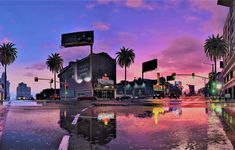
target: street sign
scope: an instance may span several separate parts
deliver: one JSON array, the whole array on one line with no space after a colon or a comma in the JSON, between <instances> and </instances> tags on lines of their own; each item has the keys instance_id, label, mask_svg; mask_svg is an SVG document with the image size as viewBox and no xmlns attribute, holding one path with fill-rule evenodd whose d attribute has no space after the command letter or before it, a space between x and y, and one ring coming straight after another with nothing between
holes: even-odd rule
<instances>
[{"instance_id":1,"label":"street sign","mask_svg":"<svg viewBox=\"0 0 235 150\"><path fill-rule=\"evenodd\" d=\"M94 41L94 31L84 31L80 32L77 32L62 34L61 39L61 46L66 47L80 46L93 45Z\"/></svg>"},{"instance_id":2,"label":"street sign","mask_svg":"<svg viewBox=\"0 0 235 150\"><path fill-rule=\"evenodd\" d=\"M155 70L157 67L157 59L154 59L143 63L142 66L142 72L145 72Z\"/></svg>"}]
</instances>

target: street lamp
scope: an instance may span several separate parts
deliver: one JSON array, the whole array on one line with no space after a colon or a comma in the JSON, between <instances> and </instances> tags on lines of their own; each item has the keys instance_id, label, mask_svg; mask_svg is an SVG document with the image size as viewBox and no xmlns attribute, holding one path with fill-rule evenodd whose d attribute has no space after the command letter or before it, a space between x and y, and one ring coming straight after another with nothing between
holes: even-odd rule
<instances>
[{"instance_id":1,"label":"street lamp","mask_svg":"<svg viewBox=\"0 0 235 150\"><path fill-rule=\"evenodd\" d=\"M214 71L214 64L206 63L203 62L202 64L208 65L212 66L212 74Z\"/></svg>"}]
</instances>

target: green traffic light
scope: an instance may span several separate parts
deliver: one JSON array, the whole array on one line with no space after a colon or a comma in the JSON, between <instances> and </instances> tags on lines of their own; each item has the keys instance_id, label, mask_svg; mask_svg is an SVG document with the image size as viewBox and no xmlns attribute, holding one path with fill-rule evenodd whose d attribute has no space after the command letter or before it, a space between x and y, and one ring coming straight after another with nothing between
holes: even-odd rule
<instances>
[{"instance_id":1,"label":"green traffic light","mask_svg":"<svg viewBox=\"0 0 235 150\"><path fill-rule=\"evenodd\" d=\"M216 82L214 80L212 83L212 87L216 87Z\"/></svg>"},{"instance_id":2,"label":"green traffic light","mask_svg":"<svg viewBox=\"0 0 235 150\"><path fill-rule=\"evenodd\" d=\"M212 94L215 94L216 92L215 88L214 90L213 88L211 91Z\"/></svg>"}]
</instances>

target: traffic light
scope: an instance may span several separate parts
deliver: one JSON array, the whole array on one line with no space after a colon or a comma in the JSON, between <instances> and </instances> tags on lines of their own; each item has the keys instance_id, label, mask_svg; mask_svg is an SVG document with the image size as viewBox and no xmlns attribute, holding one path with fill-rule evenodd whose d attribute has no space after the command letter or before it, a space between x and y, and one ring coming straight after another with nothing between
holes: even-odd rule
<instances>
[{"instance_id":1,"label":"traffic light","mask_svg":"<svg viewBox=\"0 0 235 150\"><path fill-rule=\"evenodd\" d=\"M51 78L50 83L53 83L53 79L52 80Z\"/></svg>"},{"instance_id":2,"label":"traffic light","mask_svg":"<svg viewBox=\"0 0 235 150\"><path fill-rule=\"evenodd\" d=\"M172 73L172 76L175 81L176 78L176 73Z\"/></svg>"},{"instance_id":3,"label":"traffic light","mask_svg":"<svg viewBox=\"0 0 235 150\"><path fill-rule=\"evenodd\" d=\"M169 81L176 80L172 77L174 76L168 76L166 77L167 81Z\"/></svg>"},{"instance_id":4,"label":"traffic light","mask_svg":"<svg viewBox=\"0 0 235 150\"><path fill-rule=\"evenodd\" d=\"M195 79L195 73L192 73L192 79Z\"/></svg>"},{"instance_id":5,"label":"traffic light","mask_svg":"<svg viewBox=\"0 0 235 150\"><path fill-rule=\"evenodd\" d=\"M36 82L38 82L39 78L37 77L35 77L34 80Z\"/></svg>"},{"instance_id":6,"label":"traffic light","mask_svg":"<svg viewBox=\"0 0 235 150\"><path fill-rule=\"evenodd\" d=\"M210 86L211 92L212 93L210 94L215 95L217 90L216 91L217 87L217 84L215 80L212 80L211 83L211 88Z\"/></svg>"}]
</instances>

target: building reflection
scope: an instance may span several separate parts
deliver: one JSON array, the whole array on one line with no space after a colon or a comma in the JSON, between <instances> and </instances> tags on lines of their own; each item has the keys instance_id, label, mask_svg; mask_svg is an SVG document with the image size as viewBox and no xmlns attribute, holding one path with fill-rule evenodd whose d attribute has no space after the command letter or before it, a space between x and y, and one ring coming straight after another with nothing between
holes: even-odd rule
<instances>
[{"instance_id":1,"label":"building reflection","mask_svg":"<svg viewBox=\"0 0 235 150\"><path fill-rule=\"evenodd\" d=\"M158 124L159 120L159 115L162 114L160 115L165 115L165 113L167 113L171 112L175 114L177 116L181 116L182 114L182 109L180 105L172 105L174 106L169 106L153 107L152 110L147 110L142 113L136 114L135 117L142 118L149 118L153 117L155 124L156 125Z\"/></svg>"},{"instance_id":2,"label":"building reflection","mask_svg":"<svg viewBox=\"0 0 235 150\"><path fill-rule=\"evenodd\" d=\"M107 144L111 141L116 138L116 117L114 113L105 112L101 112L96 114L91 113L87 114L81 114L76 125L72 125L71 122L73 121L74 117L76 114L76 112L71 111L68 109L61 109L60 114L60 127L65 129L69 131L69 133L72 133L82 137L93 144L96 144L103 145Z\"/></svg>"}]
</instances>

